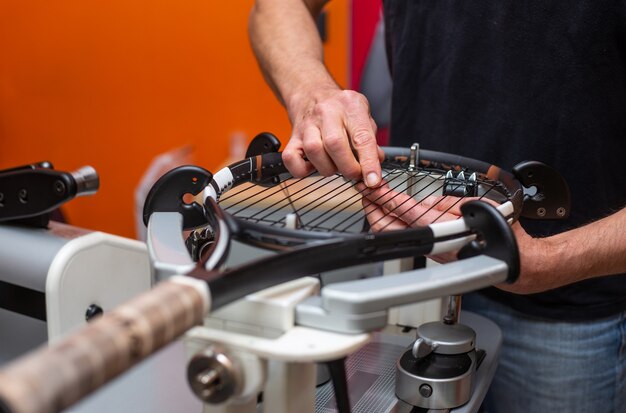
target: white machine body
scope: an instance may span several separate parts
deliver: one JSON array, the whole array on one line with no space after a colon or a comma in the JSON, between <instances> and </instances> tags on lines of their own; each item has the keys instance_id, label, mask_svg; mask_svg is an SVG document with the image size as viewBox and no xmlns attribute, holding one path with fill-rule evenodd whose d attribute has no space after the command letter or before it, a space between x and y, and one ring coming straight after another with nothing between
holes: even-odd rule
<instances>
[{"instance_id":1,"label":"white machine body","mask_svg":"<svg viewBox=\"0 0 626 413\"><path fill-rule=\"evenodd\" d=\"M7 361L48 340L55 340L73 329L86 323L86 311L92 304L105 312L152 286L152 272L148 252L144 243L134 240L101 232L91 231L52 221L47 229L7 225L0 225L0 286L17 301L18 311L5 300L0 300L0 337L4 337L0 345L0 363ZM40 311L29 312L31 308L39 308Z\"/></svg>"},{"instance_id":2,"label":"white machine body","mask_svg":"<svg viewBox=\"0 0 626 413\"><path fill-rule=\"evenodd\" d=\"M313 413L315 405L316 363L339 359L355 352L370 340L372 334L342 334L295 325L295 307L305 299L319 293L319 279L312 277L304 277L250 295L212 313L203 326L194 328L186 334L185 342L190 357L210 346L218 345L228 353L231 358L237 361L241 369L242 388L238 395L221 404L205 404L204 413L248 413L257 412L257 396L260 391L264 393L263 412L282 413L296 412L303 413Z\"/></svg>"}]
</instances>

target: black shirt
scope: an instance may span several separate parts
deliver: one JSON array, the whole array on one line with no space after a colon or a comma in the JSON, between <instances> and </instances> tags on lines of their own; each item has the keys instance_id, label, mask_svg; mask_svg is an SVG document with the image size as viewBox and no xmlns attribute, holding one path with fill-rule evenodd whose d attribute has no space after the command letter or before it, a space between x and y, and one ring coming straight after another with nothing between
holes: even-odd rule
<instances>
[{"instance_id":1,"label":"black shirt","mask_svg":"<svg viewBox=\"0 0 626 413\"><path fill-rule=\"evenodd\" d=\"M577 227L608 215L626 205L626 13L626 1L575 0L385 0L384 5L388 54L393 81L391 144L405 146L417 141L422 148L451 152L489 162L510 170L518 162L526 160L542 161L560 171L571 187L573 212L568 220L559 222L523 222L524 227L534 236L546 236ZM523 296L490 289L486 291L489 296L527 314L559 319L576 320L604 317L626 310L626 274L587 280L543 293Z\"/></svg>"}]
</instances>

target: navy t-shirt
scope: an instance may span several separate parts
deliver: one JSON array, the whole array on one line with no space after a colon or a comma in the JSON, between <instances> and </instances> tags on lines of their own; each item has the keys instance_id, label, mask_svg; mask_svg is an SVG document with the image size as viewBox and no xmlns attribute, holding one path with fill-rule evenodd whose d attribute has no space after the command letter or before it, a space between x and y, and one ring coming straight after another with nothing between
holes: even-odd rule
<instances>
[{"instance_id":1,"label":"navy t-shirt","mask_svg":"<svg viewBox=\"0 0 626 413\"><path fill-rule=\"evenodd\" d=\"M384 8L388 56L393 79L391 144L405 146L417 141L425 149L451 152L485 161L509 169L525 159L541 161L559 170L570 186L572 197L572 216L566 221L526 221L522 224L533 236L546 236L577 227L606 216L626 205L626 40L626 1L580 0L384 0ZM492 288L484 292L491 297L527 314L565 320L580 320L604 317L626 310L626 274L591 279L539 294L514 295Z\"/></svg>"}]
</instances>

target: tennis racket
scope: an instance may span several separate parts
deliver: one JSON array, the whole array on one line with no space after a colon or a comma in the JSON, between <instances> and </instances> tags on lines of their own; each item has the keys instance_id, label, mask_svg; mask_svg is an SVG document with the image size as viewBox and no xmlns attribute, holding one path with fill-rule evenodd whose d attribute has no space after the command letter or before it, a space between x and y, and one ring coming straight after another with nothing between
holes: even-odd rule
<instances>
[{"instance_id":1,"label":"tennis racket","mask_svg":"<svg viewBox=\"0 0 626 413\"><path fill-rule=\"evenodd\" d=\"M386 229L375 221L370 223L361 201L370 191L338 175L326 177L315 175L300 179L291 178L283 163L278 140L270 134L260 134L252 143L246 158L230 165L213 174L199 167L185 166L169 172L155 184L146 201L144 212L144 223L164 212L177 212L183 220L166 231L156 220L149 227L149 239L158 238L152 244L162 245L165 232L180 239L180 227L194 230L187 241L194 256L201 264L192 268L188 261L184 272L196 277L209 279L214 305L220 306L261 289L302 276L363 263L417 255L430 255L462 250L465 257L471 249L476 254L485 246L484 237L493 228L516 221L520 216L542 219L565 218L569 210L569 192L562 178L550 168L538 162L524 162L509 172L488 163L455 155L412 148L384 148L383 177L389 189L380 196L394 205L390 212L400 219L419 208L418 220L408 223L417 227L394 231L372 232L370 226ZM257 262L220 272L218 277L202 273L219 269L227 260L231 239L280 253ZM485 199L496 205L500 215L480 220L485 229L468 222L469 216L476 216L475 203L466 199L478 200ZM462 219L443 221L449 209L466 209ZM519 267L518 258L511 258L508 282L514 282ZM196 202L183 201L184 196L192 196ZM184 255L183 250L165 255ZM260 266L267 270L259 275ZM515 245L511 234L509 245Z\"/></svg>"}]
</instances>

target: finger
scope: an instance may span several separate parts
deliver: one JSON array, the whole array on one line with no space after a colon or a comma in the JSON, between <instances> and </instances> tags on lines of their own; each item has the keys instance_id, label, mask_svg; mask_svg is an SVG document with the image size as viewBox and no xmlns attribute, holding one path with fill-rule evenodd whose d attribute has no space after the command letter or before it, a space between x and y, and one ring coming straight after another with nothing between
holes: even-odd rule
<instances>
[{"instance_id":1,"label":"finger","mask_svg":"<svg viewBox=\"0 0 626 413\"><path fill-rule=\"evenodd\" d=\"M380 162L383 163L385 156L385 154L383 150L380 146L377 146L379 163ZM377 136L377 126L373 118L372 119L370 115L370 123L375 136Z\"/></svg>"},{"instance_id":2,"label":"finger","mask_svg":"<svg viewBox=\"0 0 626 413\"><path fill-rule=\"evenodd\" d=\"M294 177L301 178L306 176L313 172L315 168L310 162L306 161L301 139L294 135L289 141L282 153L282 158L285 165L288 170Z\"/></svg>"},{"instance_id":3,"label":"finger","mask_svg":"<svg viewBox=\"0 0 626 413\"><path fill-rule=\"evenodd\" d=\"M460 207L469 200L475 198L461 198L454 196L427 196L421 200L422 205L425 207L431 208L438 211L447 212L459 216L461 215Z\"/></svg>"},{"instance_id":4,"label":"finger","mask_svg":"<svg viewBox=\"0 0 626 413\"><path fill-rule=\"evenodd\" d=\"M357 180L361 178L361 167L352 150L349 138L340 117L327 116L321 128L322 138L327 155L329 154L333 162L337 167L339 172L343 174L347 179Z\"/></svg>"},{"instance_id":5,"label":"finger","mask_svg":"<svg viewBox=\"0 0 626 413\"><path fill-rule=\"evenodd\" d=\"M369 187L376 187L380 184L381 178L381 170L378 147L376 140L375 133L371 125L368 111L363 111L354 113L347 117L346 127L352 146L356 152L361 169L363 180Z\"/></svg>"},{"instance_id":6,"label":"finger","mask_svg":"<svg viewBox=\"0 0 626 413\"><path fill-rule=\"evenodd\" d=\"M430 255L427 257L438 263L442 264L458 260L457 253L458 252L445 252L447 253L443 253L435 255Z\"/></svg>"},{"instance_id":7,"label":"finger","mask_svg":"<svg viewBox=\"0 0 626 413\"><path fill-rule=\"evenodd\" d=\"M397 218L368 198L370 195L373 199L377 199L371 194L375 191L380 191L382 188L369 188L364 183L360 182L355 185L356 189L361 193L363 206L365 215L373 231L378 232L387 229L403 229L407 227L405 223ZM388 185L384 181L383 185Z\"/></svg>"},{"instance_id":8,"label":"finger","mask_svg":"<svg viewBox=\"0 0 626 413\"><path fill-rule=\"evenodd\" d=\"M362 200L364 211L373 232L380 232L384 230L393 230L406 229L407 225L402 221L382 210L380 207L373 203L368 199L364 197Z\"/></svg>"},{"instance_id":9,"label":"finger","mask_svg":"<svg viewBox=\"0 0 626 413\"><path fill-rule=\"evenodd\" d=\"M378 188L366 195L368 199L390 213L392 213L411 226L426 225L438 221L445 221L459 218L454 214L439 210L430 205L419 202L406 194L394 191L389 189L386 186Z\"/></svg>"},{"instance_id":10,"label":"finger","mask_svg":"<svg viewBox=\"0 0 626 413\"><path fill-rule=\"evenodd\" d=\"M454 196L430 196L423 199L422 202L424 205L432 207L438 210L448 212L459 216L462 215L460 209L463 204L470 201L480 200L496 206L500 205L497 202L483 197L468 197L462 198Z\"/></svg>"},{"instance_id":11,"label":"finger","mask_svg":"<svg viewBox=\"0 0 626 413\"><path fill-rule=\"evenodd\" d=\"M399 200L401 194L389 190L385 186L384 190L380 187L375 189L368 188L364 194L366 199L376 205L377 209L374 214L372 209L367 210L373 215L367 215L370 225L378 231L384 230L391 226L394 228L401 227L405 228L408 227L406 213L403 209L405 205L413 202L412 199L405 197ZM400 226L398 222L403 223Z\"/></svg>"},{"instance_id":12,"label":"finger","mask_svg":"<svg viewBox=\"0 0 626 413\"><path fill-rule=\"evenodd\" d=\"M320 130L317 126L309 126L304 130L303 137L303 146L304 152L308 160L322 176L328 176L332 175L338 170L335 164L329 156L324 147Z\"/></svg>"},{"instance_id":13,"label":"finger","mask_svg":"<svg viewBox=\"0 0 626 413\"><path fill-rule=\"evenodd\" d=\"M374 136L376 136L378 131L377 126L375 120L371 117L371 113L370 112L369 119L372 130L374 134Z\"/></svg>"}]
</instances>

